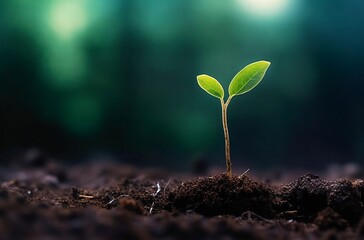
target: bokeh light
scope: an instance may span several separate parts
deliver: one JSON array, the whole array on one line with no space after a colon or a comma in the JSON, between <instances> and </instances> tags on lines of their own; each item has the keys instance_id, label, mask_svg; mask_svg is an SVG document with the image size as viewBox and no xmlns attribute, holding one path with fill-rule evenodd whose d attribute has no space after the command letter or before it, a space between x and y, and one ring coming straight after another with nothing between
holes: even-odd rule
<instances>
[{"instance_id":1,"label":"bokeh light","mask_svg":"<svg viewBox=\"0 0 364 240\"><path fill-rule=\"evenodd\" d=\"M292 1L288 0L237 0L246 13L248 13L262 17L273 17L278 15L283 14L288 10Z\"/></svg>"},{"instance_id":2,"label":"bokeh light","mask_svg":"<svg viewBox=\"0 0 364 240\"><path fill-rule=\"evenodd\" d=\"M60 37L64 39L69 39L75 36L76 33L82 30L86 27L88 18L85 5L85 0L63 0L61 1L55 1L51 8L49 12L49 21L50 26L56 34Z\"/></svg>"}]
</instances>

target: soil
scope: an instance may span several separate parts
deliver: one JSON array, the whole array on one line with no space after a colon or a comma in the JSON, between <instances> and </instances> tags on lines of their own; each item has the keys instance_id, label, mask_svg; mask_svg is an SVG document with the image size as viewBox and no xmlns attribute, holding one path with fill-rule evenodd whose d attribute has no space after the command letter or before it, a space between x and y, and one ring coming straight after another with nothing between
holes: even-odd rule
<instances>
[{"instance_id":1,"label":"soil","mask_svg":"<svg viewBox=\"0 0 364 240\"><path fill-rule=\"evenodd\" d=\"M0 167L0 240L13 239L360 239L364 238L364 220L363 216L364 188L364 181L343 178L332 181L326 180L308 173L289 183L281 183L271 180L269 184L252 179L249 173L229 177L223 173L205 177L197 177L178 175L160 170L138 169L116 162L91 162L78 165L64 165L51 159L37 157L29 161L25 159Z\"/></svg>"}]
</instances>

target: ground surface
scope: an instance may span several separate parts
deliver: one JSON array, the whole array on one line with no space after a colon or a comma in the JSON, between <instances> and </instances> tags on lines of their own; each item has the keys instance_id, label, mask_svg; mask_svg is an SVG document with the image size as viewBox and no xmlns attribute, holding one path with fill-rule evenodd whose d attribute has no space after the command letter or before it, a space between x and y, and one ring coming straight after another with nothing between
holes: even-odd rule
<instances>
[{"instance_id":1,"label":"ground surface","mask_svg":"<svg viewBox=\"0 0 364 240\"><path fill-rule=\"evenodd\" d=\"M0 239L180 239L364 239L364 222L362 218L364 194L363 182L359 180L340 179L329 181L314 175L306 174L289 183L281 184L277 183L268 185L251 179L250 173L230 178L223 174L197 178L178 176L158 170L140 170L117 163L88 163L76 166L65 166L56 161L50 160L38 156L26 161L21 161L14 165L2 166L0 170Z\"/></svg>"}]
</instances>

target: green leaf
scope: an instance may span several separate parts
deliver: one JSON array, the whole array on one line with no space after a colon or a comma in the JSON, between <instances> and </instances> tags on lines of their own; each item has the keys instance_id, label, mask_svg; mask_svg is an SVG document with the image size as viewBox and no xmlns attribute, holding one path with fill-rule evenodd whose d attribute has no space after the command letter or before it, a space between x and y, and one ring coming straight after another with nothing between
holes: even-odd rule
<instances>
[{"instance_id":1,"label":"green leaf","mask_svg":"<svg viewBox=\"0 0 364 240\"><path fill-rule=\"evenodd\" d=\"M232 97L236 95L240 95L245 93L251 90L256 86L257 86L264 76L267 70L270 65L270 62L266 61L260 61L249 64L245 67L235 75L231 82L229 86L229 95Z\"/></svg>"},{"instance_id":2,"label":"green leaf","mask_svg":"<svg viewBox=\"0 0 364 240\"><path fill-rule=\"evenodd\" d=\"M214 78L205 74L203 74L197 76L197 81L200 87L208 93L213 96L217 98L222 99L224 98L224 91L220 83Z\"/></svg>"}]
</instances>

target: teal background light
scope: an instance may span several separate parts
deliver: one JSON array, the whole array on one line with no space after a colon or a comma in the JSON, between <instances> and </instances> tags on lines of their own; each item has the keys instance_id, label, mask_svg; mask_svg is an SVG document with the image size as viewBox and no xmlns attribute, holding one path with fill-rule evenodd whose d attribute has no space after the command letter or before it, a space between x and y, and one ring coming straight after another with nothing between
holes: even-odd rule
<instances>
[{"instance_id":1,"label":"teal background light","mask_svg":"<svg viewBox=\"0 0 364 240\"><path fill-rule=\"evenodd\" d=\"M232 102L229 111L229 124L233 164L255 166L305 165L316 166L331 162L362 161L364 157L363 94L364 84L362 80L364 29L362 18L364 3L354 0L343 1L237 0L222 1L164 0L151 1L137 0L41 0L35 1L14 0L0 2L0 140L0 151L37 147L54 154L78 154L102 151L137 159L146 164L187 165L198 157L208 158L210 162L223 165L224 150L219 101L213 101L201 92L196 82L196 75L206 72L218 79L226 90L232 77L244 66L254 61L263 59L273 62L265 78L255 90Z\"/></svg>"}]
</instances>

